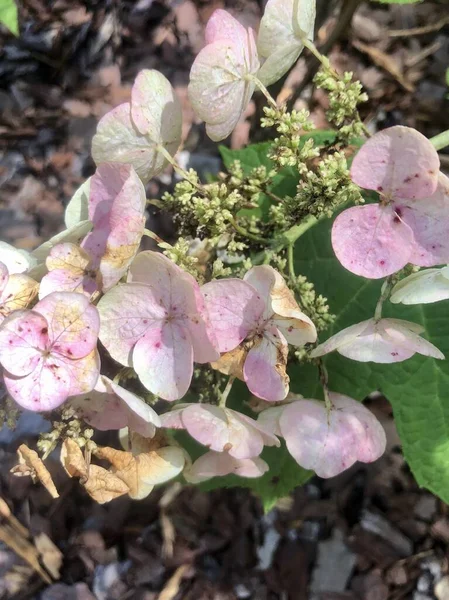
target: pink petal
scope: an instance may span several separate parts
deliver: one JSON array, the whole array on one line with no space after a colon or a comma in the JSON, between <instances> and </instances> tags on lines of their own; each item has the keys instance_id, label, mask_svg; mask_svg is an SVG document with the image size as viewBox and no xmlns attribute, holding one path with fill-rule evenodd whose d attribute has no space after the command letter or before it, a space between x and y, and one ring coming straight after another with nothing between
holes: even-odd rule
<instances>
[{"instance_id":1,"label":"pink petal","mask_svg":"<svg viewBox=\"0 0 449 600\"><path fill-rule=\"evenodd\" d=\"M170 318L189 330L194 351L194 358L196 362L203 363L217 360L219 356L215 334L209 320L204 300L197 282L192 276L184 271L162 254L150 251L140 252L130 267L128 281L144 283L152 290L155 296Z\"/></svg>"},{"instance_id":2,"label":"pink petal","mask_svg":"<svg viewBox=\"0 0 449 600\"><path fill-rule=\"evenodd\" d=\"M0 322L13 311L26 308L35 298L38 292L39 284L35 281L26 275L21 273L9 275L6 285L0 295Z\"/></svg>"},{"instance_id":3,"label":"pink petal","mask_svg":"<svg viewBox=\"0 0 449 600\"><path fill-rule=\"evenodd\" d=\"M49 346L48 333L48 325L46 319L40 314L34 311L25 310L16 311L10 316L4 320L0 329L0 362L5 370L7 370L11 375L18 376L28 375L35 369L42 357L42 352L46 351Z\"/></svg>"},{"instance_id":4,"label":"pink petal","mask_svg":"<svg viewBox=\"0 0 449 600\"><path fill-rule=\"evenodd\" d=\"M407 225L412 229L414 236L414 242L412 248L412 252L409 262L421 266L433 266L449 262L449 180L445 175L440 174L438 187L436 191L431 197L417 201L410 201L402 203L398 200L395 204L396 211Z\"/></svg>"},{"instance_id":5,"label":"pink petal","mask_svg":"<svg viewBox=\"0 0 449 600\"><path fill-rule=\"evenodd\" d=\"M39 298L42 299L46 296L55 291L66 291L83 293L90 298L93 293L97 290L97 285L95 279L86 273L90 270L91 264L91 259L87 252L78 246L72 243L62 243L53 247L46 260L46 266L49 272L42 278L39 290Z\"/></svg>"},{"instance_id":6,"label":"pink petal","mask_svg":"<svg viewBox=\"0 0 449 600\"><path fill-rule=\"evenodd\" d=\"M101 375L94 390L87 396L76 398L71 401L79 414L91 425L95 428L102 431L115 430L127 427L145 437L153 437L157 427L161 424L158 416L153 409L140 398L112 381Z\"/></svg>"},{"instance_id":7,"label":"pink petal","mask_svg":"<svg viewBox=\"0 0 449 600\"><path fill-rule=\"evenodd\" d=\"M284 405L264 409L259 415L257 421L266 430L277 436L281 436L282 434L279 427L279 420L282 413L285 407Z\"/></svg>"},{"instance_id":8,"label":"pink petal","mask_svg":"<svg viewBox=\"0 0 449 600\"><path fill-rule=\"evenodd\" d=\"M24 377L15 377L6 373L4 374L5 384L9 392L15 401L24 408L34 411L46 411L55 409L59 406L71 395L87 392L93 389L97 380L99 371L99 359L97 351L93 351L89 356L79 360L71 360L64 357L51 355L46 358L42 357L34 370Z\"/></svg>"},{"instance_id":9,"label":"pink petal","mask_svg":"<svg viewBox=\"0 0 449 600\"><path fill-rule=\"evenodd\" d=\"M223 353L234 349L244 340L251 331L255 330L264 311L264 302L253 287L244 281L237 279L226 279L222 280L216 280L206 284L201 288L204 296L209 317L217 337L219 351Z\"/></svg>"},{"instance_id":10,"label":"pink petal","mask_svg":"<svg viewBox=\"0 0 449 600\"><path fill-rule=\"evenodd\" d=\"M396 126L377 133L364 144L355 157L351 169L351 176L353 181L363 188L377 191L390 198L426 198L434 193L437 186L440 163L438 155L430 141L417 131L411 128L400 126Z\"/></svg>"},{"instance_id":11,"label":"pink petal","mask_svg":"<svg viewBox=\"0 0 449 600\"><path fill-rule=\"evenodd\" d=\"M263 319L271 319L271 323L280 330L289 343L298 346L303 346L307 343L315 343L317 335L315 326L310 319L300 309L293 294L289 289L283 277L274 269L267 265L253 267L245 275L244 280L257 290L265 303L265 310L263 314Z\"/></svg>"},{"instance_id":12,"label":"pink petal","mask_svg":"<svg viewBox=\"0 0 449 600\"><path fill-rule=\"evenodd\" d=\"M149 288L161 307L173 314L187 315L198 312L195 290L198 286L196 280L161 253L152 251L145 251L138 254L131 265L128 277L128 282L144 284Z\"/></svg>"},{"instance_id":13,"label":"pink petal","mask_svg":"<svg viewBox=\"0 0 449 600\"><path fill-rule=\"evenodd\" d=\"M344 346L352 344L356 338L369 328L372 330L372 326L374 323L374 319L369 319L344 329L332 336L325 342L316 347L309 355L313 358L317 358L344 347Z\"/></svg>"},{"instance_id":14,"label":"pink petal","mask_svg":"<svg viewBox=\"0 0 449 600\"><path fill-rule=\"evenodd\" d=\"M231 456L227 453L209 451L196 460L191 467L184 471L185 479L190 483L199 483L207 480L213 477L234 474L241 477L254 478L262 476L268 469L267 463L258 457L251 459L237 459Z\"/></svg>"},{"instance_id":15,"label":"pink petal","mask_svg":"<svg viewBox=\"0 0 449 600\"><path fill-rule=\"evenodd\" d=\"M435 346L426 340L422 338L413 330L415 324L403 320L395 319L382 319L378 324L378 329L381 334L384 341L388 343L392 343L395 347L399 346L399 350L396 348L400 355L404 348L406 352L419 353L423 355L432 357L437 359L444 360L444 354Z\"/></svg>"},{"instance_id":16,"label":"pink petal","mask_svg":"<svg viewBox=\"0 0 449 600\"><path fill-rule=\"evenodd\" d=\"M371 462L380 457L385 450L386 440L384 431L377 419L365 408L355 401L339 394L330 394L334 408L328 413L323 402L312 400L301 400L286 406L280 418L280 427L290 453L300 466L307 469L313 469L320 477L327 478L335 476L353 465L356 461Z\"/></svg>"},{"instance_id":17,"label":"pink petal","mask_svg":"<svg viewBox=\"0 0 449 600\"><path fill-rule=\"evenodd\" d=\"M46 297L37 304L34 310L44 316L48 323L48 335L52 348L52 352L56 352L72 359L81 358L91 353L96 346L100 325L100 320L97 308L89 303L88 298L82 294L67 292L54 292Z\"/></svg>"},{"instance_id":18,"label":"pink petal","mask_svg":"<svg viewBox=\"0 0 449 600\"><path fill-rule=\"evenodd\" d=\"M185 429L182 420L182 415L184 408L188 406L188 404L180 404L179 407L181 408L176 408L164 414L160 415L161 426L165 428L178 429Z\"/></svg>"},{"instance_id":19,"label":"pink petal","mask_svg":"<svg viewBox=\"0 0 449 600\"><path fill-rule=\"evenodd\" d=\"M264 439L256 421L247 417L243 419L241 414L230 409L223 409L217 406L202 404L192 404L183 410L181 418L184 426L192 437L202 444L213 450L221 452L225 451L235 458L240 459L258 456L262 451L264 444ZM270 445L279 443L276 438L267 434Z\"/></svg>"},{"instance_id":20,"label":"pink petal","mask_svg":"<svg viewBox=\"0 0 449 600\"><path fill-rule=\"evenodd\" d=\"M88 234L83 242L82 247L91 255L93 262L93 266L99 268L103 282L103 289L107 290L117 283L127 270L137 251L143 234L145 221L144 215L146 203L146 194L142 183L131 165L108 163L99 166L90 183L89 217L93 224L93 230Z\"/></svg>"},{"instance_id":21,"label":"pink petal","mask_svg":"<svg viewBox=\"0 0 449 600\"><path fill-rule=\"evenodd\" d=\"M383 335L382 327L380 323L376 323L372 319L367 328L348 344L336 348L340 354L348 358L362 362L373 362L385 364L404 361L408 359L415 354L415 350L410 347Z\"/></svg>"},{"instance_id":22,"label":"pink petal","mask_svg":"<svg viewBox=\"0 0 449 600\"><path fill-rule=\"evenodd\" d=\"M275 327L271 331L265 330L263 337L257 340L255 345L250 350L244 364L243 372L245 381L250 391L258 397L270 401L281 401L287 396L289 388L289 377L285 374L285 369L287 358L288 346L286 341L282 334Z\"/></svg>"},{"instance_id":23,"label":"pink petal","mask_svg":"<svg viewBox=\"0 0 449 600\"><path fill-rule=\"evenodd\" d=\"M7 267L1 261L0 264L0 297L8 281L9 275L9 273Z\"/></svg>"},{"instance_id":24,"label":"pink petal","mask_svg":"<svg viewBox=\"0 0 449 600\"><path fill-rule=\"evenodd\" d=\"M98 124L96 133L92 141L92 156L97 165L112 162L132 165L143 183L147 183L151 178L162 171L167 163L166 159L157 151L156 147L159 141L152 140L149 136L140 134L131 119L131 106L128 102L118 106L103 116ZM170 146L166 149L173 155L177 149Z\"/></svg>"},{"instance_id":25,"label":"pink petal","mask_svg":"<svg viewBox=\"0 0 449 600\"><path fill-rule=\"evenodd\" d=\"M114 287L105 294L98 304L98 308L101 318L100 340L114 359L125 366L131 366L131 351L137 342L151 327L155 327L159 322L167 317L167 311L158 303L158 299L150 286L132 283Z\"/></svg>"},{"instance_id":26,"label":"pink petal","mask_svg":"<svg viewBox=\"0 0 449 600\"><path fill-rule=\"evenodd\" d=\"M221 38L206 46L197 56L190 72L189 97L193 107L198 116L206 122L208 134L216 141L223 139L230 134L247 106L255 88L255 84L251 77L256 74L259 64L253 33L250 29L244 39L240 40L240 33L236 34L240 41L235 41L233 34L225 40ZM214 20L211 26L211 31L215 29Z\"/></svg>"},{"instance_id":27,"label":"pink petal","mask_svg":"<svg viewBox=\"0 0 449 600\"><path fill-rule=\"evenodd\" d=\"M18 249L3 241L0 241L0 252L1 262L7 269L10 275L15 274L21 274L27 272L36 265L36 261L30 253L25 250Z\"/></svg>"},{"instance_id":28,"label":"pink petal","mask_svg":"<svg viewBox=\"0 0 449 600\"><path fill-rule=\"evenodd\" d=\"M195 362L202 364L215 361L219 359L220 355L216 333L210 319L206 306L205 299L198 284L194 281L192 282L196 304L196 311L187 315L183 320L189 331L193 347Z\"/></svg>"},{"instance_id":29,"label":"pink petal","mask_svg":"<svg viewBox=\"0 0 449 600\"><path fill-rule=\"evenodd\" d=\"M179 399L185 395L189 388L193 372L193 349L190 337L185 329L173 322L169 322L148 329L144 336L136 343L132 355L132 364L142 383L148 390L166 400L172 401Z\"/></svg>"},{"instance_id":30,"label":"pink petal","mask_svg":"<svg viewBox=\"0 0 449 600\"><path fill-rule=\"evenodd\" d=\"M183 426L195 440L213 450L220 452L226 450L230 447L228 421L225 411L221 408L217 406L206 404L190 404L182 411L181 418Z\"/></svg>"},{"instance_id":31,"label":"pink petal","mask_svg":"<svg viewBox=\"0 0 449 600\"><path fill-rule=\"evenodd\" d=\"M242 413L235 411L231 411L234 418L242 422L245 426L250 427L257 430L257 432L261 435L264 445L269 446L274 446L279 447L280 443L278 439L271 429L267 424L260 421L261 420L256 420ZM228 412L231 409L227 409Z\"/></svg>"},{"instance_id":32,"label":"pink petal","mask_svg":"<svg viewBox=\"0 0 449 600\"><path fill-rule=\"evenodd\" d=\"M180 102L168 80L159 71L143 69L138 74L132 88L131 99L131 114L133 123L141 134L148 136L157 143L161 143L172 155L176 152L181 142L182 126L182 111Z\"/></svg>"},{"instance_id":33,"label":"pink petal","mask_svg":"<svg viewBox=\"0 0 449 600\"><path fill-rule=\"evenodd\" d=\"M57 269L44 276L39 287L39 297L41 300L53 292L74 292L83 294L90 298L97 289L97 285L94 279L83 274L76 274L64 269Z\"/></svg>"},{"instance_id":34,"label":"pink petal","mask_svg":"<svg viewBox=\"0 0 449 600\"><path fill-rule=\"evenodd\" d=\"M64 371L67 378L70 384L69 396L75 396L87 393L93 390L98 380L101 365L98 351L95 349L89 354L82 358L74 360L58 354L53 354L51 358L53 362L59 364Z\"/></svg>"},{"instance_id":35,"label":"pink petal","mask_svg":"<svg viewBox=\"0 0 449 600\"><path fill-rule=\"evenodd\" d=\"M363 206L357 206L345 210L335 220L332 230L332 244L335 254L342 265L351 272L369 279L382 278L394 273L404 267L409 261L413 248L413 233L409 226L400 219L390 207L381 208L377 203Z\"/></svg>"},{"instance_id":36,"label":"pink petal","mask_svg":"<svg viewBox=\"0 0 449 600\"><path fill-rule=\"evenodd\" d=\"M258 76L265 85L271 85L281 78L297 60L304 47L301 36L313 40L316 9L315 8L316 0L268 0L265 7L259 30L258 41L258 49L261 57L266 59L263 63Z\"/></svg>"},{"instance_id":37,"label":"pink petal","mask_svg":"<svg viewBox=\"0 0 449 600\"><path fill-rule=\"evenodd\" d=\"M21 406L26 409L38 412L52 410L61 405L68 398L70 391L70 380L65 371L52 357L45 359L41 357L38 363L32 372L23 377L14 377L5 372L4 379L7 390L15 401Z\"/></svg>"},{"instance_id":38,"label":"pink petal","mask_svg":"<svg viewBox=\"0 0 449 600\"><path fill-rule=\"evenodd\" d=\"M231 42L236 45L241 45L246 43L247 37L247 31L243 25L228 12L221 9L216 9L208 21L205 31L206 44L210 44L217 41L226 41Z\"/></svg>"}]
</instances>

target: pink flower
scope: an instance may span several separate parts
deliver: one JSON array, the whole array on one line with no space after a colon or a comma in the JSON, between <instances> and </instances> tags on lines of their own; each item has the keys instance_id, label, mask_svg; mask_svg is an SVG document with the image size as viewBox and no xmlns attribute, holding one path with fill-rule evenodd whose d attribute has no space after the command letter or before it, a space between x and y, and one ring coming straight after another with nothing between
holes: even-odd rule
<instances>
[{"instance_id":1,"label":"pink flower","mask_svg":"<svg viewBox=\"0 0 449 600\"><path fill-rule=\"evenodd\" d=\"M0 324L11 313L16 310L25 308L33 301L37 294L39 286L38 283L23 273L11 272L3 262L0 262Z\"/></svg>"},{"instance_id":2,"label":"pink flower","mask_svg":"<svg viewBox=\"0 0 449 600\"><path fill-rule=\"evenodd\" d=\"M373 318L347 328L341 331L316 348L310 353L311 357L319 357L336 350L343 356L362 362L391 363L400 362L410 358L416 353L443 360L445 356L432 344L418 335L424 331L423 326L403 320L389 318L377 320Z\"/></svg>"},{"instance_id":3,"label":"pink flower","mask_svg":"<svg viewBox=\"0 0 449 600\"><path fill-rule=\"evenodd\" d=\"M0 327L0 363L4 370L4 379L7 390L16 402L25 408L35 411L45 411L54 409L63 403L68 397L88 392L94 388L99 374L99 358L96 348L99 326L99 317L97 309L91 305L84 295L74 293L63 292L51 294L37 304L33 310L19 310L10 315Z\"/></svg>"},{"instance_id":4,"label":"pink flower","mask_svg":"<svg viewBox=\"0 0 449 600\"><path fill-rule=\"evenodd\" d=\"M161 425L159 417L155 411L139 397L104 376L100 376L94 389L88 394L75 397L71 400L71 405L75 408L77 415L81 417L94 428L101 431L116 430L128 428L144 437L154 437L157 428Z\"/></svg>"},{"instance_id":5,"label":"pink flower","mask_svg":"<svg viewBox=\"0 0 449 600\"><path fill-rule=\"evenodd\" d=\"M181 105L168 80L158 71L144 69L138 74L131 92L131 102L119 105L105 115L98 124L97 131L92 141L92 156L97 165L109 162L132 165L144 184L164 169L168 162L160 148L174 156L180 146L182 129L182 114Z\"/></svg>"},{"instance_id":6,"label":"pink flower","mask_svg":"<svg viewBox=\"0 0 449 600\"><path fill-rule=\"evenodd\" d=\"M270 266L258 266L253 268L245 275L244 280L232 279L219 280L208 283L202 288L210 318L216 334L220 352L225 353L215 366L221 371L244 379L252 393L261 398L271 401L283 400L288 393L289 381L286 371L288 344L300 347L316 340L316 329L312 322L300 309L281 275Z\"/></svg>"},{"instance_id":7,"label":"pink flower","mask_svg":"<svg viewBox=\"0 0 449 600\"><path fill-rule=\"evenodd\" d=\"M247 30L234 18L224 10L219 9L214 12L207 25L205 34L207 44L197 56L191 70L189 88L189 97L195 112L206 124L206 132L212 140L219 141L230 135L250 101L255 88L254 78L259 68L259 63L253 30Z\"/></svg>"},{"instance_id":8,"label":"pink flower","mask_svg":"<svg viewBox=\"0 0 449 600\"><path fill-rule=\"evenodd\" d=\"M385 452L386 440L385 433L381 425L371 412L360 403L342 394L330 393L331 409L327 410L323 401L304 399L286 405L267 409L260 414L258 421L274 433L284 437L289 452L301 467L313 470L322 478L333 477L352 466L356 461L369 463L378 459Z\"/></svg>"},{"instance_id":9,"label":"pink flower","mask_svg":"<svg viewBox=\"0 0 449 600\"><path fill-rule=\"evenodd\" d=\"M374 279L387 276L399 270L409 263L421 266L432 266L447 262L449 258L449 179L439 172L440 162L436 151L429 140L413 129L397 126L378 133L366 142L354 159L351 171L352 180L363 188L377 191L381 198L381 203L352 207L342 212L335 220L332 231L332 243L336 256L343 266L355 274Z\"/></svg>"},{"instance_id":10,"label":"pink flower","mask_svg":"<svg viewBox=\"0 0 449 600\"><path fill-rule=\"evenodd\" d=\"M279 446L279 440L262 425L253 419L234 410L213 405L205 404L184 404L161 416L162 427L178 429L186 429L195 440L216 452L225 452L237 460L257 457L262 452L264 445L271 446Z\"/></svg>"},{"instance_id":11,"label":"pink flower","mask_svg":"<svg viewBox=\"0 0 449 600\"><path fill-rule=\"evenodd\" d=\"M99 302L98 307L101 317L100 339L113 358L125 366L132 366L147 389L166 400L180 399L188 390L193 372L193 362L205 363L219 359L219 355L200 289L195 279L160 253L147 251L139 253L131 265L128 278L129 283L112 288Z\"/></svg>"},{"instance_id":12,"label":"pink flower","mask_svg":"<svg viewBox=\"0 0 449 600\"><path fill-rule=\"evenodd\" d=\"M261 477L269 468L267 463L259 457L243 459L237 459L225 452L221 452L209 451L196 460L192 465L185 468L183 472L183 476L189 483L196 484L207 480L213 477L230 475L231 474L247 478L254 478Z\"/></svg>"}]
</instances>

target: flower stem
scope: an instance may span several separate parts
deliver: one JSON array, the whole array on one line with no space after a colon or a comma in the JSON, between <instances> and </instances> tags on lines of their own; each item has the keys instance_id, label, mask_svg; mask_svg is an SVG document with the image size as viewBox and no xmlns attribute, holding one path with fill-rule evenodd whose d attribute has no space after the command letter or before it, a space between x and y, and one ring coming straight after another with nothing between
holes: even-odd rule
<instances>
[{"instance_id":1,"label":"flower stem","mask_svg":"<svg viewBox=\"0 0 449 600\"><path fill-rule=\"evenodd\" d=\"M254 82L256 86L263 94L266 98L269 103L273 108L277 109L279 108L276 101L271 95L267 89L264 85L257 77L253 77L252 79Z\"/></svg>"},{"instance_id":2,"label":"flower stem","mask_svg":"<svg viewBox=\"0 0 449 600\"><path fill-rule=\"evenodd\" d=\"M165 147L160 144L156 148L158 152L162 155L173 168L177 174L187 181L193 186L200 191L202 191L201 186L199 186L197 182L191 179L191 175L184 169L180 166L176 160L168 151Z\"/></svg>"},{"instance_id":3,"label":"flower stem","mask_svg":"<svg viewBox=\"0 0 449 600\"><path fill-rule=\"evenodd\" d=\"M333 407L333 405L329 395L328 378L328 373L324 363L321 358L317 360L320 380L323 390L325 404L328 414Z\"/></svg>"},{"instance_id":4,"label":"flower stem","mask_svg":"<svg viewBox=\"0 0 449 600\"><path fill-rule=\"evenodd\" d=\"M227 399L232 388L232 386L235 380L235 376L231 376L228 381L225 388L222 393L221 396L219 403L219 407L223 408L227 407L226 406Z\"/></svg>"},{"instance_id":5,"label":"flower stem","mask_svg":"<svg viewBox=\"0 0 449 600\"><path fill-rule=\"evenodd\" d=\"M294 244L290 244L287 248L287 258L289 274L290 278L294 281L296 280L296 276L294 264Z\"/></svg>"},{"instance_id":6,"label":"flower stem","mask_svg":"<svg viewBox=\"0 0 449 600\"><path fill-rule=\"evenodd\" d=\"M375 321L379 321L382 316L382 310L384 302L387 300L390 294L392 287L393 279L391 275L385 279L381 289L381 293L377 303L375 311L374 316Z\"/></svg>"},{"instance_id":7,"label":"flower stem","mask_svg":"<svg viewBox=\"0 0 449 600\"><path fill-rule=\"evenodd\" d=\"M150 230L145 228L144 231L144 235L152 239L158 243L156 244L165 244L168 246L170 245L167 243L155 233Z\"/></svg>"},{"instance_id":8,"label":"flower stem","mask_svg":"<svg viewBox=\"0 0 449 600\"><path fill-rule=\"evenodd\" d=\"M430 141L433 145L437 151L441 150L446 147L449 146L449 130L447 130L431 138Z\"/></svg>"},{"instance_id":9,"label":"flower stem","mask_svg":"<svg viewBox=\"0 0 449 600\"><path fill-rule=\"evenodd\" d=\"M256 235L248 231L244 228L239 225L234 218L230 218L229 221L236 231L241 235L251 240L260 244L267 245L270 243L270 240Z\"/></svg>"}]
</instances>

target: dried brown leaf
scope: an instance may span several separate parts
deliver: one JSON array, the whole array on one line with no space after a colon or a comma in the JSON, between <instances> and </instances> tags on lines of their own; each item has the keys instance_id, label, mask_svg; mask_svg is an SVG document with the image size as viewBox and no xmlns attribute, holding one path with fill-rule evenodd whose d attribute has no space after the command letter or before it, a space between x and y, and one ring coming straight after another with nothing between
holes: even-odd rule
<instances>
[{"instance_id":1,"label":"dried brown leaf","mask_svg":"<svg viewBox=\"0 0 449 600\"><path fill-rule=\"evenodd\" d=\"M19 459L19 464L11 469L11 473L17 476L31 476L33 482L40 481L54 499L60 497L50 474L43 462L35 451L22 444L17 451Z\"/></svg>"}]
</instances>

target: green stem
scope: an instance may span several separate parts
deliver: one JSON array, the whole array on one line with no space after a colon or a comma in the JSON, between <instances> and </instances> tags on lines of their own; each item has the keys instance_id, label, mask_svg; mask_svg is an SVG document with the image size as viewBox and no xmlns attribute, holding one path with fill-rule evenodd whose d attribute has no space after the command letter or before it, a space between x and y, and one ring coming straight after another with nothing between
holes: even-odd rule
<instances>
[{"instance_id":1,"label":"green stem","mask_svg":"<svg viewBox=\"0 0 449 600\"><path fill-rule=\"evenodd\" d=\"M295 245L291 244L287 247L287 256L289 275L293 283L296 279L296 276L294 264L294 246Z\"/></svg>"},{"instance_id":2,"label":"green stem","mask_svg":"<svg viewBox=\"0 0 449 600\"><path fill-rule=\"evenodd\" d=\"M336 73L336 72L331 66L329 59L320 52L312 41L305 37L302 37L301 41L305 47L309 50L326 69L329 69Z\"/></svg>"},{"instance_id":3,"label":"green stem","mask_svg":"<svg viewBox=\"0 0 449 600\"><path fill-rule=\"evenodd\" d=\"M251 233L237 223L234 218L230 218L229 221L230 223L239 234L247 238L260 244L267 245L270 243L270 240L261 237Z\"/></svg>"},{"instance_id":4,"label":"green stem","mask_svg":"<svg viewBox=\"0 0 449 600\"><path fill-rule=\"evenodd\" d=\"M156 244L165 244L168 246L170 246L171 245L167 243L155 233L148 229L144 229L144 235L152 239L158 243Z\"/></svg>"},{"instance_id":5,"label":"green stem","mask_svg":"<svg viewBox=\"0 0 449 600\"><path fill-rule=\"evenodd\" d=\"M440 150L449 146L449 130L447 130L430 139L430 141L438 152Z\"/></svg>"},{"instance_id":6,"label":"green stem","mask_svg":"<svg viewBox=\"0 0 449 600\"><path fill-rule=\"evenodd\" d=\"M261 252L254 257L253 261L253 265L268 264L266 259L268 254L275 254L290 246L294 246L295 242L312 227L318 223L320 220L311 214L300 223L293 226L272 241L271 246L267 251Z\"/></svg>"},{"instance_id":7,"label":"green stem","mask_svg":"<svg viewBox=\"0 0 449 600\"><path fill-rule=\"evenodd\" d=\"M219 403L219 407L223 408L227 407L226 406L227 399L232 388L232 386L235 380L235 376L231 376L228 381L226 386L221 395L221 397Z\"/></svg>"},{"instance_id":8,"label":"green stem","mask_svg":"<svg viewBox=\"0 0 449 600\"><path fill-rule=\"evenodd\" d=\"M375 321L379 321L382 316L382 310L384 302L388 299L392 288L392 276L388 276L384 282L381 289L381 293L376 306L374 316Z\"/></svg>"},{"instance_id":9,"label":"green stem","mask_svg":"<svg viewBox=\"0 0 449 600\"><path fill-rule=\"evenodd\" d=\"M333 407L333 405L329 395L328 378L328 373L325 364L321 358L317 360L320 380L323 390L325 404L328 414Z\"/></svg>"},{"instance_id":10,"label":"green stem","mask_svg":"<svg viewBox=\"0 0 449 600\"><path fill-rule=\"evenodd\" d=\"M165 147L160 144L156 147L158 152L162 155L173 168L175 172L197 189L202 192L202 188L198 184L196 181L191 179L191 175L179 165L175 159L168 151Z\"/></svg>"},{"instance_id":11,"label":"green stem","mask_svg":"<svg viewBox=\"0 0 449 600\"><path fill-rule=\"evenodd\" d=\"M148 199L147 201L147 205L150 205L155 206L161 209L164 209L165 207L165 206L163 202L157 199Z\"/></svg>"},{"instance_id":12,"label":"green stem","mask_svg":"<svg viewBox=\"0 0 449 600\"><path fill-rule=\"evenodd\" d=\"M261 81L256 77L252 77L252 80L255 84L257 88L261 91L268 101L271 106L275 109L279 108L276 101L271 95L267 89Z\"/></svg>"}]
</instances>

